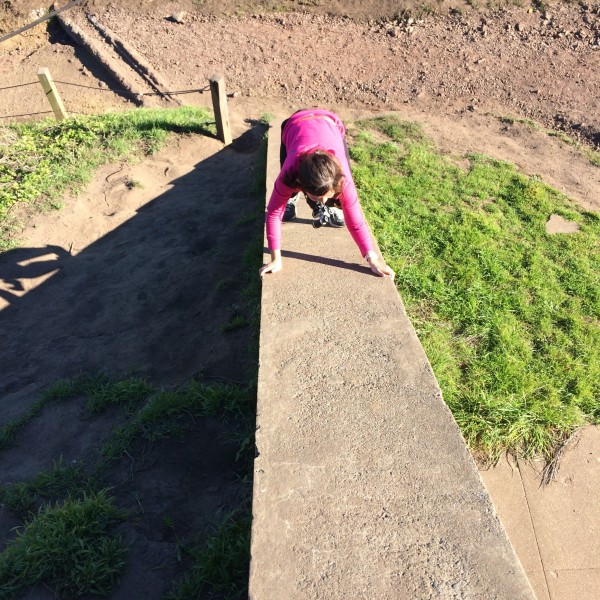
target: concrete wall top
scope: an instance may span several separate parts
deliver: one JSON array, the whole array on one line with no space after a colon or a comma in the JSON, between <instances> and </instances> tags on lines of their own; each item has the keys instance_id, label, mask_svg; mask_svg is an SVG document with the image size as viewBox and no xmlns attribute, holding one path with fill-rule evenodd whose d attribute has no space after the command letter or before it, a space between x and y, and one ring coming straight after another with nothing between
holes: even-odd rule
<instances>
[{"instance_id":1,"label":"concrete wall top","mask_svg":"<svg viewBox=\"0 0 600 600\"><path fill-rule=\"evenodd\" d=\"M427 359L391 280L372 276L346 229L312 228L309 208L303 205L298 220L283 225L284 271L263 278L257 428L254 477L250 596L254 600L324 599L328 600L453 598L476 599L534 600L533 592L498 518L456 424L442 397ZM267 166L267 197L279 169L279 122L270 130Z\"/></svg>"}]
</instances>

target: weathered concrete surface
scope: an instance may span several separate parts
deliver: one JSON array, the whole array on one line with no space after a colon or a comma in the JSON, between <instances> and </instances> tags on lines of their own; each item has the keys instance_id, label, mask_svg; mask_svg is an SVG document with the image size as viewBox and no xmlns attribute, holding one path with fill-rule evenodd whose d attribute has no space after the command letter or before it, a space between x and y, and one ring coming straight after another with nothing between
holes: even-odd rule
<instances>
[{"instance_id":1,"label":"weathered concrete surface","mask_svg":"<svg viewBox=\"0 0 600 600\"><path fill-rule=\"evenodd\" d=\"M371 275L346 229L311 228L308 206L302 205L299 220L283 226L284 271L263 278L257 430L257 457L255 462L250 597L255 600L328 599L404 599L443 598L532 600L534 595L447 406L392 282ZM269 139L267 194L278 171L279 126L273 128Z\"/></svg>"},{"instance_id":2,"label":"weathered concrete surface","mask_svg":"<svg viewBox=\"0 0 600 600\"><path fill-rule=\"evenodd\" d=\"M480 473L504 525L539 600L597 600L600 596L600 478L600 427L588 426L576 434L567 447L555 479L548 485L541 486L541 473L544 463L514 461L508 457L493 468Z\"/></svg>"}]
</instances>

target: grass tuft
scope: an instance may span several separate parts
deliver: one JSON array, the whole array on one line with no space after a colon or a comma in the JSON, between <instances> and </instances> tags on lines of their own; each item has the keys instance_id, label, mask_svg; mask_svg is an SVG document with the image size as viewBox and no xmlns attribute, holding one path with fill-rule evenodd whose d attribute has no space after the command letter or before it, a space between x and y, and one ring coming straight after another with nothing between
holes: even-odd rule
<instances>
[{"instance_id":1,"label":"grass tuft","mask_svg":"<svg viewBox=\"0 0 600 600\"><path fill-rule=\"evenodd\" d=\"M83 463L77 462L66 465L59 459L50 470L39 473L33 481L27 482L17 482L0 488L0 505L22 519L30 518L40 500L61 497L74 496L81 497L86 493L92 492L94 486L84 475Z\"/></svg>"},{"instance_id":2,"label":"grass tuft","mask_svg":"<svg viewBox=\"0 0 600 600\"><path fill-rule=\"evenodd\" d=\"M222 520L213 533L201 547L183 550L194 559L194 565L184 578L175 585L171 593L166 597L170 600L186 600L192 598L211 597L215 594L228 600L236 600L247 596L247 585L249 574L250 548L250 516L231 514Z\"/></svg>"},{"instance_id":3,"label":"grass tuft","mask_svg":"<svg viewBox=\"0 0 600 600\"><path fill-rule=\"evenodd\" d=\"M124 568L126 551L120 538L109 536L107 532L110 526L122 518L122 514L115 508L105 491L78 499L69 499L60 504L46 506L30 521L17 534L0 555L0 600L9 600L16 597L24 587L42 584L52 587L57 597L78 597L84 595L107 595Z\"/></svg>"},{"instance_id":4,"label":"grass tuft","mask_svg":"<svg viewBox=\"0 0 600 600\"><path fill-rule=\"evenodd\" d=\"M248 419L252 410L255 391L239 385L220 383L209 383L193 380L179 389L157 391L139 411L124 425L116 430L113 436L101 449L101 453L106 461L116 460L127 450L135 439L143 437L151 442L163 437L183 432L191 427L198 418L220 414L240 416Z\"/></svg>"}]
</instances>

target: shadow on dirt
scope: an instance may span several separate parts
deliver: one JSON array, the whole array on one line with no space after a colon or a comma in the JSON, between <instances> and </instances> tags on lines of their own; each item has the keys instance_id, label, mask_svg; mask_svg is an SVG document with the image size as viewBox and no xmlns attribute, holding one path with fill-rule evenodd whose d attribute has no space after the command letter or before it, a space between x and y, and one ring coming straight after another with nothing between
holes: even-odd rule
<instances>
[{"instance_id":1,"label":"shadow on dirt","mask_svg":"<svg viewBox=\"0 0 600 600\"><path fill-rule=\"evenodd\" d=\"M73 257L65 247L24 248L7 253L0 258L0 277L15 291L23 289L23 279L57 271L38 287L21 297L9 293L2 296L9 304L0 314L4 354L0 366L0 429L28 412L45 386L62 379L99 371L121 378L136 374L159 386L177 386L193 377L251 383L256 379L256 321L251 304L241 299L261 263L263 199L257 192L257 174L261 170L264 125L256 123L237 143L198 163L192 172L174 181L173 188L142 207L135 216ZM162 598L186 565L177 561L180 540L201 535L218 511L233 511L249 503L248 460L239 462L239 435L244 424L234 418L227 420L217 416L196 421L181 434L134 450L111 470L108 484L119 489L119 504L139 514L125 529L130 552L127 570L111 598ZM57 461L67 464L82 460L106 440L125 417L116 411L82 420L85 403L81 397L46 406L16 434L15 444L0 454L1 485L30 480ZM1 539L13 538L14 518L0 508ZM242 315L246 321L240 327L227 327L233 317Z\"/></svg>"}]
</instances>

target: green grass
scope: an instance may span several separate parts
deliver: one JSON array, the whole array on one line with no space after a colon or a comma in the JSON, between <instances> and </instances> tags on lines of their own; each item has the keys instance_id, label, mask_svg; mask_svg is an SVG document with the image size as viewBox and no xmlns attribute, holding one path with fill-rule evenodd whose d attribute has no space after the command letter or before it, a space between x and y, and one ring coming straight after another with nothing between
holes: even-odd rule
<instances>
[{"instance_id":1,"label":"green grass","mask_svg":"<svg viewBox=\"0 0 600 600\"><path fill-rule=\"evenodd\" d=\"M166 597L170 600L192 600L198 598L211 597L215 594L228 600L236 600L247 596L247 585L249 574L250 550L250 530L251 520L249 514L232 514L224 518L204 543L198 547L184 548L183 551L193 559L194 563L184 578L175 584L171 593Z\"/></svg>"},{"instance_id":2,"label":"green grass","mask_svg":"<svg viewBox=\"0 0 600 600\"><path fill-rule=\"evenodd\" d=\"M116 460L122 456L136 439L145 439L151 441L187 431L201 417L220 414L224 416L233 415L250 420L255 394L254 390L238 385L222 383L209 383L193 380L186 385L174 390L157 390L130 420L124 425L116 430L110 439L100 450L105 461L110 462Z\"/></svg>"},{"instance_id":3,"label":"green grass","mask_svg":"<svg viewBox=\"0 0 600 600\"><path fill-rule=\"evenodd\" d=\"M237 330L237 329L245 327L249 324L247 319L242 315L237 315L233 316L230 321L220 327L222 333L226 333Z\"/></svg>"},{"instance_id":4,"label":"green grass","mask_svg":"<svg viewBox=\"0 0 600 600\"><path fill-rule=\"evenodd\" d=\"M472 451L493 461L504 449L521 456L540 455L550 459L560 443L585 423L600 423L600 304L599 215L584 211L538 179L521 175L512 165L480 155L470 155L467 173L436 151L417 126L387 117L358 123L351 155L355 162L354 175L369 220L386 258L397 273L397 285L448 403ZM575 235L547 235L544 224L553 212L580 224L581 230ZM388 143L376 142L370 130L389 137Z\"/></svg>"},{"instance_id":5,"label":"green grass","mask_svg":"<svg viewBox=\"0 0 600 600\"><path fill-rule=\"evenodd\" d=\"M47 505L19 531L17 535L0 554L0 600L9 600L16 597L23 588L40 584L51 587L58 598L79 597L85 595L107 595L124 568L126 550L120 538L109 535L109 528L124 517L115 507L105 491L79 499L69 499L61 504Z\"/></svg>"},{"instance_id":6,"label":"green grass","mask_svg":"<svg viewBox=\"0 0 600 600\"><path fill-rule=\"evenodd\" d=\"M29 519L36 510L41 501L60 497L65 498L70 496L82 497L87 493L95 492L96 487L92 481L86 477L83 463L77 462L66 465L60 459L52 468L37 475L34 480L27 482L18 482L0 487L0 506L22 519Z\"/></svg>"},{"instance_id":7,"label":"green grass","mask_svg":"<svg viewBox=\"0 0 600 600\"><path fill-rule=\"evenodd\" d=\"M134 378L118 381L113 380L104 374L93 374L67 380L60 380L50 385L23 415L9 422L0 429L0 452L14 445L17 434L28 422L38 415L45 406L80 395L88 396L87 408L90 414L99 412L112 405L122 405L130 412L150 394L155 389L142 379Z\"/></svg>"},{"instance_id":8,"label":"green grass","mask_svg":"<svg viewBox=\"0 0 600 600\"><path fill-rule=\"evenodd\" d=\"M65 190L77 190L90 180L93 173L100 165L119 160L134 161L141 156L154 153L163 146L170 132L183 133L215 134L208 112L205 108L183 107L176 109L138 109L122 113L76 117L59 122L50 119L35 123L9 125L0 127L0 250L10 247L11 241L7 236L14 224L6 221L10 208L18 203L29 203L44 198L54 205ZM130 182L138 188L143 182Z\"/></svg>"},{"instance_id":9,"label":"green grass","mask_svg":"<svg viewBox=\"0 0 600 600\"><path fill-rule=\"evenodd\" d=\"M121 406L125 411L126 421L97 452L97 457L88 464L79 461L67 464L59 462L30 481L15 483L0 487L0 505L25 523L0 557L0 600L15 598L23 588L41 584L51 587L59 598L108 594L124 567L125 548L120 538L108 536L111 525L128 517L119 512L103 489L108 467L124 457L137 440L153 441L179 435L196 426L198 420L207 416L233 417L238 424L229 439L238 445L237 459L249 464L254 450L254 402L256 391L253 387L193 380L177 389L156 389L140 379L115 380L104 374L95 374L57 382L44 391L41 400L47 403L67 400L82 395L87 399L87 410L91 414L112 406ZM220 520L203 543L195 542L186 543L184 551L193 559L193 565L178 587L178 594L184 594L186 589L211 589L233 599L246 589L249 558L250 512L245 509ZM177 548L180 555L183 544L180 540Z\"/></svg>"}]
</instances>

